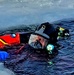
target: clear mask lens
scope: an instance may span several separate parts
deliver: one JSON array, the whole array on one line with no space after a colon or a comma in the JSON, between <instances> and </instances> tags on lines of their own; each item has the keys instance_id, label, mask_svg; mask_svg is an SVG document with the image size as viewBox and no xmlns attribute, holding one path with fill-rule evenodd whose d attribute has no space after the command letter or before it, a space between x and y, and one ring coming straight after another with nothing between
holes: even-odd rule
<instances>
[{"instance_id":1,"label":"clear mask lens","mask_svg":"<svg viewBox=\"0 0 74 75\"><path fill-rule=\"evenodd\" d=\"M41 49L45 48L48 42L48 40L38 35L32 34L31 35L29 41L29 45L36 49Z\"/></svg>"}]
</instances>

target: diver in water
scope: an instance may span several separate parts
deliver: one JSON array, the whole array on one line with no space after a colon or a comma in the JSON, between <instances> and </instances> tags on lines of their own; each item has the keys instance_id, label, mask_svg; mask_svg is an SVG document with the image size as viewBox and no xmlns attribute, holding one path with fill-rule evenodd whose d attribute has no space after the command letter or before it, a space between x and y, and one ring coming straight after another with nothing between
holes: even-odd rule
<instances>
[{"instance_id":1,"label":"diver in water","mask_svg":"<svg viewBox=\"0 0 74 75\"><path fill-rule=\"evenodd\" d=\"M38 52L38 51L42 53L43 52L47 54L48 55L52 55L56 54L57 50L55 47L55 45L57 42L57 35L58 35L55 29L52 25L53 24L51 24L47 22L45 23L43 23L38 27L36 29L32 34L31 32L28 42L27 46L26 44L23 51L27 50L25 51L31 51ZM1 60L5 60L5 58L6 58L10 55L8 54L12 55L11 54L3 51L1 51L0 54ZM11 52L14 53L14 52L15 51ZM25 38L24 37L24 39L25 39Z\"/></svg>"},{"instance_id":2,"label":"diver in water","mask_svg":"<svg viewBox=\"0 0 74 75\"><path fill-rule=\"evenodd\" d=\"M39 26L38 26L34 32L30 34L30 35L27 46L25 46L25 49L28 50L30 49L30 52L32 48L32 52L34 49L34 52L40 51L41 52L45 51L43 52L47 53L48 56L53 57L58 53L58 51L56 47L57 45L58 47L57 40L58 42L58 38L62 37L69 36L69 30L65 29L61 27L57 27L56 30L53 26L53 25L48 22L44 22L46 23L43 23ZM1 61L3 59L4 60L10 55L6 52L2 51L0 53L0 57Z\"/></svg>"},{"instance_id":3,"label":"diver in water","mask_svg":"<svg viewBox=\"0 0 74 75\"><path fill-rule=\"evenodd\" d=\"M11 53L9 51L10 55L10 58L9 58L4 62L6 66L13 65L14 67L16 63L20 63L22 60L23 62L27 59L30 58L31 60L32 56L37 58L41 60L43 57L43 59L46 58L47 60L50 59L54 58L58 53L58 51L56 47L55 46L57 42L57 35L58 35L55 29L52 25L47 22L45 23L43 23L38 27L36 29L33 33L31 33L28 41L28 45L27 43L22 50L23 51L17 51L17 49L15 54L13 50L12 52L10 49Z\"/></svg>"}]
</instances>

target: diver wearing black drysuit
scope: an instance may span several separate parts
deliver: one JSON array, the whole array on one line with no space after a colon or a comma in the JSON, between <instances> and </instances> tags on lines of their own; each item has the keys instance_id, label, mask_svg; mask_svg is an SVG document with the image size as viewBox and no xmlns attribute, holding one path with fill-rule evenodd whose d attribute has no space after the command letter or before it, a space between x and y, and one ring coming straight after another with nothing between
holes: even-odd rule
<instances>
[{"instance_id":1,"label":"diver wearing black drysuit","mask_svg":"<svg viewBox=\"0 0 74 75\"><path fill-rule=\"evenodd\" d=\"M21 66L20 65L21 62L23 66L23 62L28 59L31 59L32 57L36 59L34 60L38 59L42 60L44 58L48 58L46 59L50 58L50 59L54 57L58 54L58 51L55 46L57 45L57 39L58 33L56 29L52 26L53 25L47 22L46 23L42 23L39 27L36 28L35 32L34 32L31 34L27 45L25 45L24 49L18 54L17 55L12 51L11 53L9 50L10 56L5 62L5 66L11 69L15 72L19 71L18 70L18 68L16 69L17 66ZM21 67L23 67L22 65Z\"/></svg>"}]
</instances>

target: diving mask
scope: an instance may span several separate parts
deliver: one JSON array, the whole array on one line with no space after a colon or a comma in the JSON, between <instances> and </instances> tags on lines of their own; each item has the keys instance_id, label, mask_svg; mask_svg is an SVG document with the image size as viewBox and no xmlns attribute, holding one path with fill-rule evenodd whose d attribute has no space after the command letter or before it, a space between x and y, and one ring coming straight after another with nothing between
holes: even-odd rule
<instances>
[{"instance_id":1,"label":"diving mask","mask_svg":"<svg viewBox=\"0 0 74 75\"><path fill-rule=\"evenodd\" d=\"M31 34L29 41L29 45L34 48L37 49L43 49L47 46L48 42L48 40L43 37L39 35Z\"/></svg>"}]
</instances>

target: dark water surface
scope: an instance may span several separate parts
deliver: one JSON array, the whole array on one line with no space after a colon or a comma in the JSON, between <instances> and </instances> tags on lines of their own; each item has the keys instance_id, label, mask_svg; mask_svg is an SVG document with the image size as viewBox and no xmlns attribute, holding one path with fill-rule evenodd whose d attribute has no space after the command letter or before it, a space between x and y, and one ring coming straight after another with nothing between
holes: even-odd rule
<instances>
[{"instance_id":1,"label":"dark water surface","mask_svg":"<svg viewBox=\"0 0 74 75\"><path fill-rule=\"evenodd\" d=\"M33 54L29 55L31 56L27 56L28 53L25 54L24 52L23 55L25 55L26 59L25 57L24 61L22 61L14 66L10 65L12 66L8 66L8 68L13 70L14 71L16 75L74 75L74 21L63 21L55 23L55 25L59 25L63 27L68 28L70 31L70 35L71 35L68 39L64 40L59 40L58 43L63 47L57 51L59 51L58 55L54 58L52 59L48 59L44 57L40 57L40 56L36 54L37 55Z\"/></svg>"}]
</instances>

